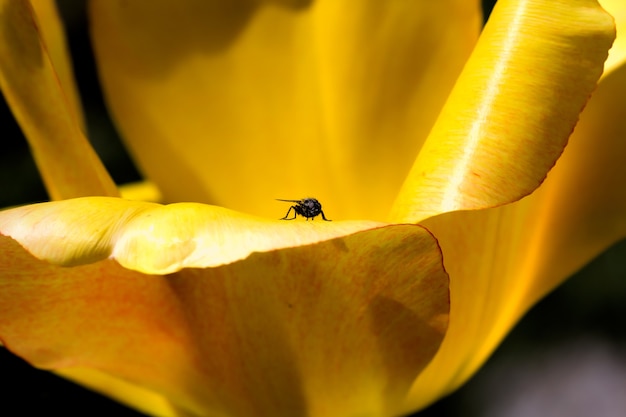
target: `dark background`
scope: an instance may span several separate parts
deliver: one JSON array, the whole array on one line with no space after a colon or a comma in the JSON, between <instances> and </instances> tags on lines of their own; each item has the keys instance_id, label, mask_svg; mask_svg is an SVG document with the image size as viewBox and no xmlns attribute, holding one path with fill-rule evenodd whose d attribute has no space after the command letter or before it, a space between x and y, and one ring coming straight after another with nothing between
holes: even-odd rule
<instances>
[{"instance_id":1,"label":"dark background","mask_svg":"<svg viewBox=\"0 0 626 417\"><path fill-rule=\"evenodd\" d=\"M534 307L516 327L483 368L465 386L413 417L501 417L567 416L622 417L626 414L626 328L622 322L626 317L626 240L607 251ZM126 417L143 415L47 372L35 369L0 347L0 375L5 382L0 388L0 416L20 416L58 415L71 417L100 415ZM126 183L140 178L118 137L105 109L99 88L86 27L84 1L60 0L59 4L66 24L78 82L87 118L90 139L117 183ZM2 98L0 102L0 123L2 134L2 150L0 154L0 207L48 200L25 140ZM495 1L484 1L486 17Z\"/></svg>"}]
</instances>

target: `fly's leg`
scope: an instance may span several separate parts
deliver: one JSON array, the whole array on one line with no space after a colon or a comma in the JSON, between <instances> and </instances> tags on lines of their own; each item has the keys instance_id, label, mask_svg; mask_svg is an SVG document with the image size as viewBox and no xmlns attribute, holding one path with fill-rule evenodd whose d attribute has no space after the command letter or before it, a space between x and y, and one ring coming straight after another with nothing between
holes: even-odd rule
<instances>
[{"instance_id":1,"label":"fly's leg","mask_svg":"<svg viewBox=\"0 0 626 417\"><path fill-rule=\"evenodd\" d=\"M296 214L295 207L293 206L291 206L288 211L286 215L282 218L279 220L292 220L296 218ZM294 210L294 216L292 218L288 218L288 217L292 210Z\"/></svg>"}]
</instances>

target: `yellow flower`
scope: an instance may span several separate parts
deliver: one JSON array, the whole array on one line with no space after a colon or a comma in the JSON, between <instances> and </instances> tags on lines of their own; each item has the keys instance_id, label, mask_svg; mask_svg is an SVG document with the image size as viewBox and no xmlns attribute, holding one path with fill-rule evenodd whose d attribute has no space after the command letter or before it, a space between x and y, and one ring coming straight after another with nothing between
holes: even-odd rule
<instances>
[{"instance_id":1,"label":"yellow flower","mask_svg":"<svg viewBox=\"0 0 626 417\"><path fill-rule=\"evenodd\" d=\"M103 88L116 123L143 172L156 182L166 202L195 201L167 205L123 200L84 137L55 17L49 3L11 0L0 0L0 85L28 140L53 201L0 212L0 342L34 365L54 371L155 415L218 416L392 416L419 409L463 384L482 364L511 327L530 306L595 255L626 234L626 181L623 105L626 84L624 36L620 34L603 74L603 64L614 37L614 20L592 0L500 0L479 40L479 5L465 0L432 2L319 0L151 1L94 0L90 4L92 34ZM319 197L331 222L278 221L285 208L272 199L309 196ZM602 1L623 25L622 1ZM565 145L586 103L580 122L566 150Z\"/></svg>"}]
</instances>

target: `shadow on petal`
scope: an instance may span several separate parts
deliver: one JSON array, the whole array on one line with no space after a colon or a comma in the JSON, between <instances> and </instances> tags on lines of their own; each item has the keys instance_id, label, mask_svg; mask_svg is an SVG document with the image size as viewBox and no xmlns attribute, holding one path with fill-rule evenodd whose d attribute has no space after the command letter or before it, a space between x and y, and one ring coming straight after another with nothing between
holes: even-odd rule
<instances>
[{"instance_id":1,"label":"shadow on petal","mask_svg":"<svg viewBox=\"0 0 626 417\"><path fill-rule=\"evenodd\" d=\"M189 415L269 416L394 415L413 382L438 349L447 327L449 305L448 282L436 240L423 227L413 225L398 225L375 228L313 244L255 253L240 261L212 268L184 268L167 276L150 275L126 269L110 258L74 267L60 267L36 259L11 238L0 236L0 338L6 347L37 366L48 369L92 368L166 397L174 407ZM310 222L282 223L294 228L315 226ZM49 217L38 225L44 230Z\"/></svg>"}]
</instances>

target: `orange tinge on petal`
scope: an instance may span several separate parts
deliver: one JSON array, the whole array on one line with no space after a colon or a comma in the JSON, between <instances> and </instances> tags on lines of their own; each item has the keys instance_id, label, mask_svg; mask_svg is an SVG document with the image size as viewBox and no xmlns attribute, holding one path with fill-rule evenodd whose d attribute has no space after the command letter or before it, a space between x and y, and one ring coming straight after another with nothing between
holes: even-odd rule
<instances>
[{"instance_id":1,"label":"orange tinge on petal","mask_svg":"<svg viewBox=\"0 0 626 417\"><path fill-rule=\"evenodd\" d=\"M116 378L167 398L169 403L151 397L149 403L138 404L126 394L109 389L108 394L158 415L172 415L174 411L196 415L260 416L293 415L394 415L415 378L437 351L447 326L448 302L447 278L435 239L423 227L412 225L387 226L370 222L286 222L257 219L209 206L188 203L165 206L101 197L94 197L20 207L0 214L0 283L0 337L4 345L38 367L61 370L71 377L76 368L76 378L103 390L93 378L101 372L104 383Z\"/></svg>"}]
</instances>

